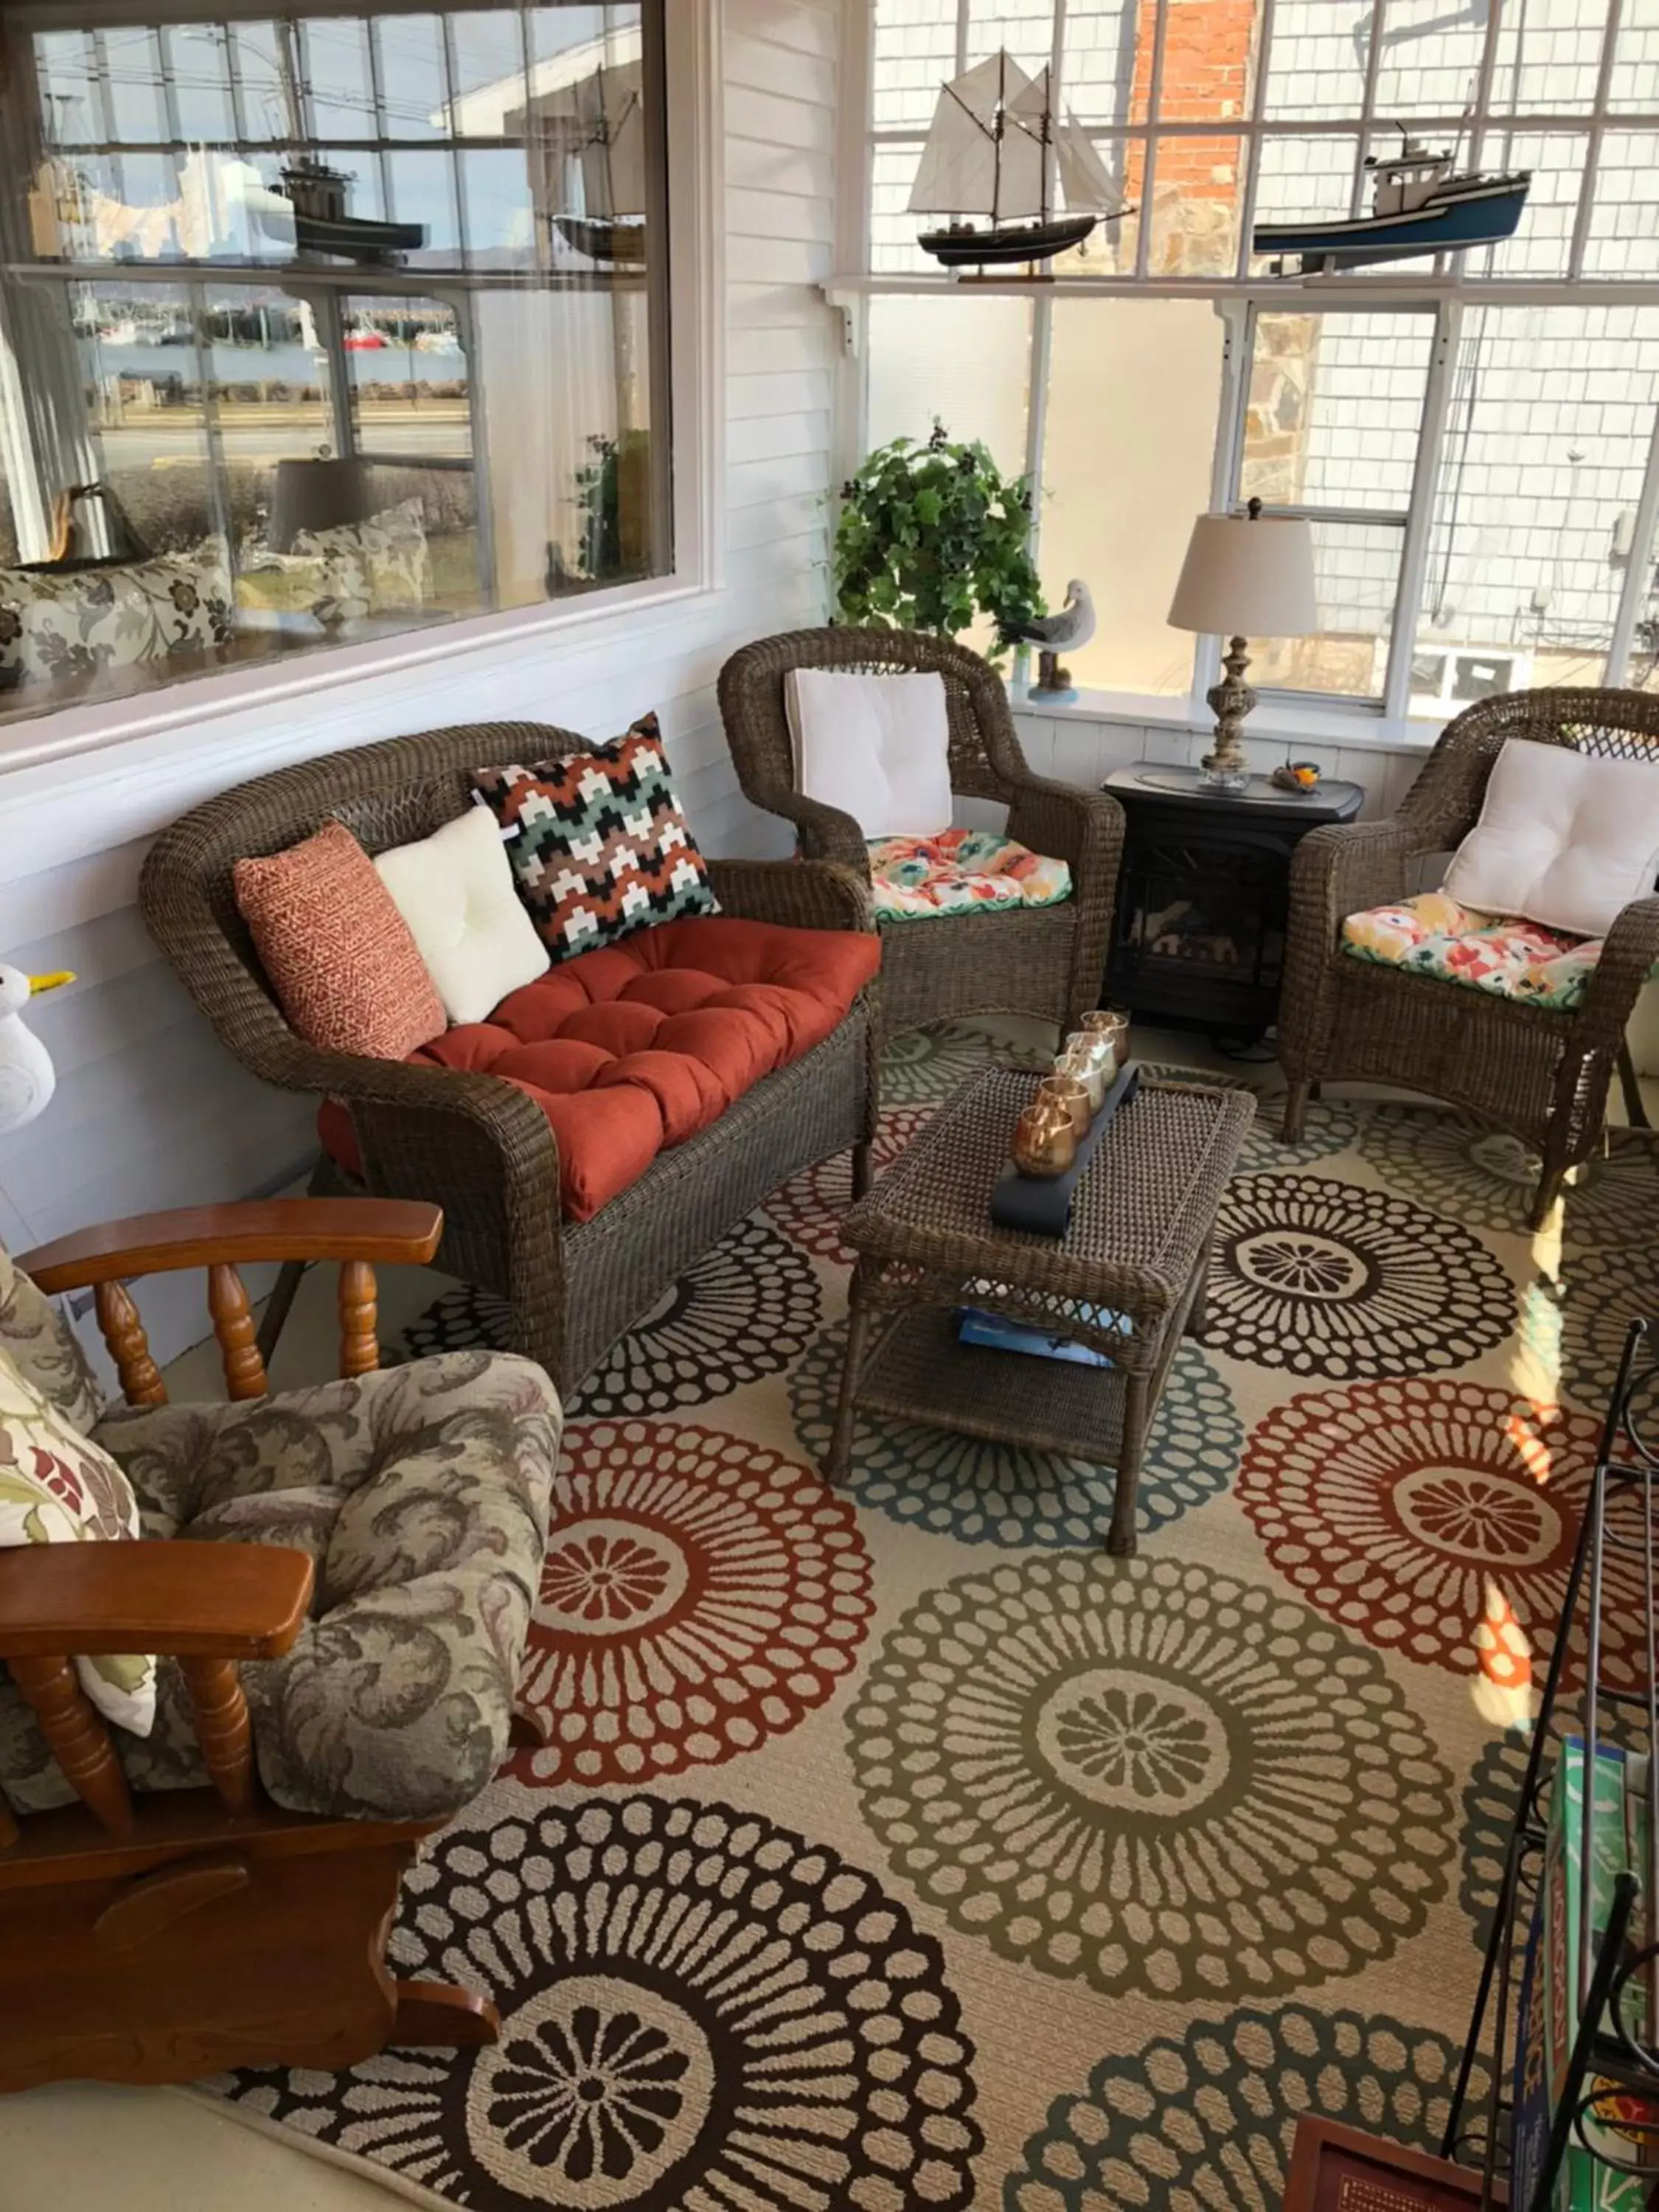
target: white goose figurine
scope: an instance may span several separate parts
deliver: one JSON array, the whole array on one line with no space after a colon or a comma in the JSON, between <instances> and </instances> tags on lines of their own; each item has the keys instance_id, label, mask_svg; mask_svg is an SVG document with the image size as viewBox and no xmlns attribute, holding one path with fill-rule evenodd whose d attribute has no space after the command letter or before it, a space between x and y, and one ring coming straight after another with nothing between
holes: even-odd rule
<instances>
[{"instance_id":1,"label":"white goose figurine","mask_svg":"<svg viewBox=\"0 0 1659 2212\"><path fill-rule=\"evenodd\" d=\"M12 1132L34 1119L47 1105L55 1090L55 1070L47 1049L21 1018L32 996L75 981L71 971L59 971L33 977L9 965L0 963L0 1135Z\"/></svg>"}]
</instances>

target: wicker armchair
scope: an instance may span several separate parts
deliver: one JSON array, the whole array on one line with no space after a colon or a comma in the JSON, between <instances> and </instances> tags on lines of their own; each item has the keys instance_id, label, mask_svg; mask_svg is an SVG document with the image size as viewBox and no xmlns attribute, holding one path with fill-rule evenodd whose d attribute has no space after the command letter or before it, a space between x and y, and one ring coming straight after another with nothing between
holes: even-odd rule
<instances>
[{"instance_id":1,"label":"wicker armchair","mask_svg":"<svg viewBox=\"0 0 1659 2212\"><path fill-rule=\"evenodd\" d=\"M871 882L866 838L851 815L808 798L798 788L784 702L784 677L794 668L940 674L948 696L950 781L954 793L1007 805L1007 835L1033 850L1069 863L1073 895L1061 904L883 924L882 1022L890 1033L971 1012L1015 1012L1045 1017L1065 1028L1099 1002L1124 834L1123 812L1112 798L1034 775L1022 755L1003 683L983 659L954 643L918 633L830 627L781 635L743 647L726 662L719 679L719 697L729 744L743 790L753 805L791 821L807 859L835 861Z\"/></svg>"},{"instance_id":2,"label":"wicker armchair","mask_svg":"<svg viewBox=\"0 0 1659 2212\"><path fill-rule=\"evenodd\" d=\"M1490 772L1506 738L1516 738L1651 763L1659 775L1659 697L1623 690L1540 689L1480 702L1450 722L1393 819L1316 829L1299 844L1292 865L1290 928L1279 1027L1279 1054L1289 1084L1281 1133L1287 1142L1298 1139L1311 1087L1325 1079L1369 1080L1408 1087L1467 1109L1508 1130L1543 1157L1531 1221L1541 1226L1568 1171L1589 1157L1601 1138L1609 1076L1620 1066L1633 1120L1643 1120L1624 1037L1639 990L1659 955L1659 896L1628 903L1611 929L1581 1006L1571 1012L1486 994L1433 977L1354 959L1339 949L1345 916L1411 896L1419 860L1455 848L1478 821Z\"/></svg>"},{"instance_id":3,"label":"wicker armchair","mask_svg":"<svg viewBox=\"0 0 1659 2212\"><path fill-rule=\"evenodd\" d=\"M559 1147L544 1113L524 1091L494 1076L319 1050L292 1032L267 981L233 893L234 862L286 848L331 817L343 821L371 854L428 835L470 806L469 769L482 763L541 759L589 750L582 738L540 723L459 726L339 753L260 777L209 800L162 832L144 862L139 898L148 927L226 1046L252 1073L277 1087L339 1099L349 1109L363 1168L361 1183L324 1158L313 1193L428 1199L445 1209L438 1267L511 1303L510 1348L536 1359L569 1395L611 1345L700 1255L794 1172L851 1147L855 1189L865 1187L877 1099L873 1009L866 994L821 1044L758 1083L696 1135L660 1152L645 1173L584 1223L561 1220ZM848 869L785 861L715 860L709 870L725 913L820 931L873 930L868 893ZM296 1277L286 1270L260 1333L267 1349L284 1318Z\"/></svg>"}]
</instances>

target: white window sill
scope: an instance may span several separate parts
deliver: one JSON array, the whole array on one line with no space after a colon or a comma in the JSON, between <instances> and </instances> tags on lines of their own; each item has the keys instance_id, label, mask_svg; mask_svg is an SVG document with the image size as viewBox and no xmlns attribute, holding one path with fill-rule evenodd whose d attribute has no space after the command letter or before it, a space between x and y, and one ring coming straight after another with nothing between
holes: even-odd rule
<instances>
[{"instance_id":1,"label":"white window sill","mask_svg":"<svg viewBox=\"0 0 1659 2212\"><path fill-rule=\"evenodd\" d=\"M374 680L461 655L515 654L537 648L586 646L637 627L658 613L718 597L720 586L669 579L651 580L605 594L605 604L558 602L399 630L395 635L273 657L113 699L64 706L0 725L0 773L104 750L135 738L223 721L226 716Z\"/></svg>"},{"instance_id":2,"label":"white window sill","mask_svg":"<svg viewBox=\"0 0 1659 2212\"><path fill-rule=\"evenodd\" d=\"M1345 708L1325 702L1291 703L1265 698L1248 717L1244 733L1250 738L1334 744L1345 750L1374 750L1395 753L1425 753L1431 749L1444 724L1435 720L1387 719L1361 708ZM1018 685L1009 685L1010 701L1015 714L1071 722L1106 723L1207 736L1214 721L1206 708L1194 712L1190 698L1080 689L1074 702L1031 700Z\"/></svg>"}]
</instances>

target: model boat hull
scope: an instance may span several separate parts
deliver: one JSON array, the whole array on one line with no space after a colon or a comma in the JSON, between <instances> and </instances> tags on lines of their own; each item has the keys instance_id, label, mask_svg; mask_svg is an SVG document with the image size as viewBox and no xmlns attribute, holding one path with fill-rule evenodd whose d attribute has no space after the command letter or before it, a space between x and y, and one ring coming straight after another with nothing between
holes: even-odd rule
<instances>
[{"instance_id":1,"label":"model boat hull","mask_svg":"<svg viewBox=\"0 0 1659 2212\"><path fill-rule=\"evenodd\" d=\"M561 216L555 218L560 234L573 249L593 259L629 267L642 267L647 261L646 224L642 220L631 221Z\"/></svg>"},{"instance_id":2,"label":"model boat hull","mask_svg":"<svg viewBox=\"0 0 1659 2212\"><path fill-rule=\"evenodd\" d=\"M1093 212L1016 225L978 230L964 228L922 230L917 240L921 247L947 268L1016 264L1051 258L1085 242L1101 218Z\"/></svg>"},{"instance_id":3,"label":"model boat hull","mask_svg":"<svg viewBox=\"0 0 1659 2212\"><path fill-rule=\"evenodd\" d=\"M1340 269L1502 241L1515 234L1529 189L1530 177L1504 179L1474 189L1461 191L1406 213L1321 222L1257 224L1253 232L1253 250L1259 254L1300 254L1304 270Z\"/></svg>"}]
</instances>

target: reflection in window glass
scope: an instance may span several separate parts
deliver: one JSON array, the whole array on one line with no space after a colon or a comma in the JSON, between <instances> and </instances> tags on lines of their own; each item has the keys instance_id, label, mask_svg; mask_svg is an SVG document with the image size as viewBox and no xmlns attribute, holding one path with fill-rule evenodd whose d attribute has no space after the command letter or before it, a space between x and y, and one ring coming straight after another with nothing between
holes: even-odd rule
<instances>
[{"instance_id":1,"label":"reflection in window glass","mask_svg":"<svg viewBox=\"0 0 1659 2212\"><path fill-rule=\"evenodd\" d=\"M1185 693L1191 678L1192 642L1165 621L1194 515L1207 507L1222 368L1223 325L1206 301L1095 301L1067 298L1054 301L1039 560L1046 598L1058 607L1073 577L1088 584L1098 619L1093 642L1066 657L1078 683L1106 689L1166 695Z\"/></svg>"},{"instance_id":2,"label":"reflection in window glass","mask_svg":"<svg viewBox=\"0 0 1659 2212\"><path fill-rule=\"evenodd\" d=\"M1620 591L1632 560L1652 568L1653 549L1635 547L1632 532L1659 390L1659 309L1474 307L1466 311L1440 470L1423 603L1413 643L1416 656L1483 653L1502 672L1497 688L1600 682ZM1413 675L1413 712L1434 712L1423 705L1425 667ZM1659 613L1650 592L1642 617Z\"/></svg>"},{"instance_id":3,"label":"reflection in window glass","mask_svg":"<svg viewBox=\"0 0 1659 2212\"><path fill-rule=\"evenodd\" d=\"M664 3L406 13L282 0L140 27L90 0L84 18L47 33L0 27L0 162L31 259L0 271L0 339L16 373L0 382L0 593L21 635L0 636L0 714L170 683L198 670L659 575L672 565L665 392L665 129L659 106ZM50 568L55 512L67 486L100 483L112 495L76 507L70 568ZM24 390L33 403L7 418L5 393Z\"/></svg>"}]
</instances>

